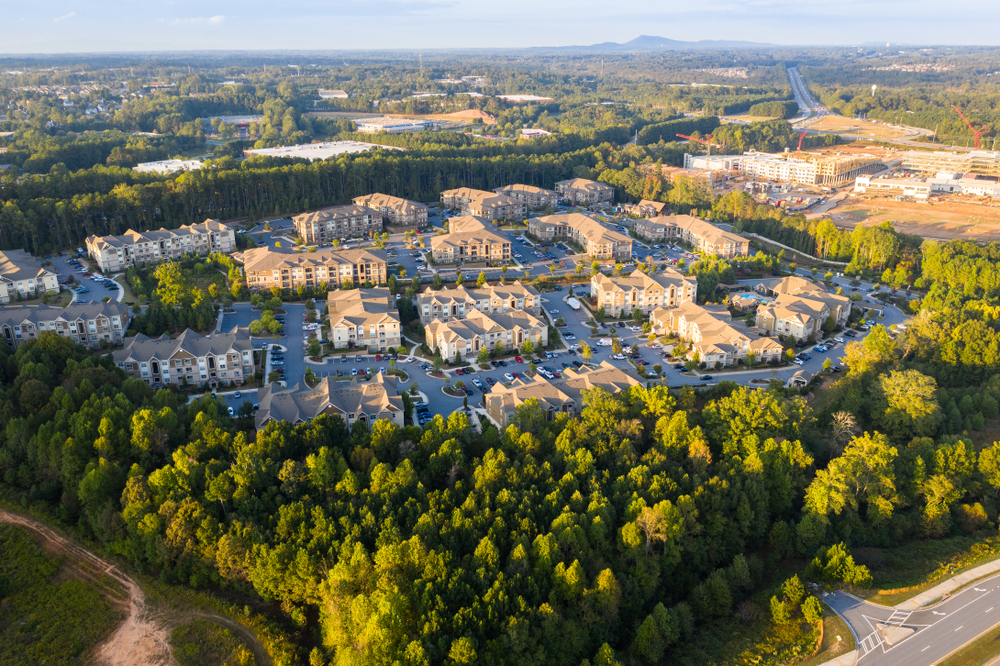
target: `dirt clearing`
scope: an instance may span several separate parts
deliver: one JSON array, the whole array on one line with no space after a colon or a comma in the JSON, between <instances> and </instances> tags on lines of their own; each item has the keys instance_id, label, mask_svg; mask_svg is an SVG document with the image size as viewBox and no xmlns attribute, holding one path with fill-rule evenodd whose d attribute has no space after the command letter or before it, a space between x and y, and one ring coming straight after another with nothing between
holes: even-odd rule
<instances>
[{"instance_id":1,"label":"dirt clearing","mask_svg":"<svg viewBox=\"0 0 1000 666\"><path fill-rule=\"evenodd\" d=\"M932 199L928 202L906 201L896 201L891 199L859 200L849 198L827 215L838 227L852 229L858 225L873 226L886 221L892 222L898 231L931 239L941 240L1000 241L1000 205L989 204L985 198L982 203L949 199Z\"/></svg>"},{"instance_id":2,"label":"dirt clearing","mask_svg":"<svg viewBox=\"0 0 1000 666\"><path fill-rule=\"evenodd\" d=\"M827 115L808 125L808 129L839 134L846 134L878 140L900 138L911 135L913 133L877 123L869 122L833 115Z\"/></svg>"}]
</instances>

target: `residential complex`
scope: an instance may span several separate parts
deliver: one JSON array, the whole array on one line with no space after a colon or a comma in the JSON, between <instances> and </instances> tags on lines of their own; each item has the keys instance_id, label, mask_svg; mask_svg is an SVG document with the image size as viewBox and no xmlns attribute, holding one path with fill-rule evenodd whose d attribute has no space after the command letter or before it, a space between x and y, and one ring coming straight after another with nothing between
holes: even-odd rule
<instances>
[{"instance_id":1,"label":"residential complex","mask_svg":"<svg viewBox=\"0 0 1000 666\"><path fill-rule=\"evenodd\" d=\"M974 150L967 152L925 151L908 151L902 154L902 166L908 170L934 174L945 173L958 173L1000 177L1000 152L996 151Z\"/></svg>"},{"instance_id":2,"label":"residential complex","mask_svg":"<svg viewBox=\"0 0 1000 666\"><path fill-rule=\"evenodd\" d=\"M431 349L438 350L442 358L452 360L458 355L465 359L475 359L483 347L492 352L499 343L506 350L518 349L529 339L537 349L548 345L548 326L545 321L527 312L521 310L487 314L474 309L466 314L465 318L448 321L433 320L424 327L426 343Z\"/></svg>"},{"instance_id":3,"label":"residential complex","mask_svg":"<svg viewBox=\"0 0 1000 666\"><path fill-rule=\"evenodd\" d=\"M18 298L33 298L47 292L59 293L58 274L41 266L41 262L23 250L6 250L0 252L0 303L7 303Z\"/></svg>"},{"instance_id":4,"label":"residential complex","mask_svg":"<svg viewBox=\"0 0 1000 666\"><path fill-rule=\"evenodd\" d=\"M366 237L373 233L381 233L383 229L383 216L379 210L355 204L331 207L295 216L293 222L298 236L310 245L329 242L335 239L351 237Z\"/></svg>"},{"instance_id":5,"label":"residential complex","mask_svg":"<svg viewBox=\"0 0 1000 666\"><path fill-rule=\"evenodd\" d=\"M687 215L671 215L637 220L633 223L633 229L636 235L646 240L671 242L677 240L686 242L705 255L711 255L726 259L749 255L749 240L730 232L725 231L707 221Z\"/></svg>"},{"instance_id":6,"label":"residential complex","mask_svg":"<svg viewBox=\"0 0 1000 666\"><path fill-rule=\"evenodd\" d=\"M568 179L555 183L555 191L573 204L610 204L614 199L614 189L611 185L581 178Z\"/></svg>"},{"instance_id":7,"label":"residential complex","mask_svg":"<svg viewBox=\"0 0 1000 666\"><path fill-rule=\"evenodd\" d=\"M557 209L559 195L555 191L528 185L514 184L492 190L497 194L504 195L524 204L530 210L545 208Z\"/></svg>"},{"instance_id":8,"label":"residential complex","mask_svg":"<svg viewBox=\"0 0 1000 666\"><path fill-rule=\"evenodd\" d=\"M486 314L503 313L518 310L526 311L536 316L541 314L541 298L539 292L532 287L524 285L519 280L509 284L487 285L481 288L470 288L462 287L434 290L429 286L417 296L417 307L422 323L426 325L436 319L444 322L462 318L469 312L475 310Z\"/></svg>"},{"instance_id":9,"label":"residential complex","mask_svg":"<svg viewBox=\"0 0 1000 666\"><path fill-rule=\"evenodd\" d=\"M880 170L884 165L876 155L849 153L832 154L812 152L778 153L774 154L749 151L741 155L715 155L710 157L685 155L684 167L712 170L739 171L755 179L811 185L839 186L851 182L860 175Z\"/></svg>"},{"instance_id":10,"label":"residential complex","mask_svg":"<svg viewBox=\"0 0 1000 666\"><path fill-rule=\"evenodd\" d=\"M131 377L140 379L154 387L185 384L194 386L207 385L212 388L227 385L232 382L239 384L254 377L255 367L250 336L247 329L234 328L230 332L203 336L187 328L177 339L172 339L166 334L157 338L151 338L141 333L126 340L125 348L113 352L113 361Z\"/></svg>"},{"instance_id":11,"label":"residential complex","mask_svg":"<svg viewBox=\"0 0 1000 666\"><path fill-rule=\"evenodd\" d=\"M468 215L448 219L449 234L431 237L431 248L434 261L440 263L487 262L496 264L509 262L511 257L511 241L495 224L485 219Z\"/></svg>"},{"instance_id":12,"label":"residential complex","mask_svg":"<svg viewBox=\"0 0 1000 666\"><path fill-rule=\"evenodd\" d=\"M655 217L669 214L669 205L662 202L657 202L644 199L637 203L626 203L617 205L617 211L635 217Z\"/></svg>"},{"instance_id":13,"label":"residential complex","mask_svg":"<svg viewBox=\"0 0 1000 666\"><path fill-rule=\"evenodd\" d=\"M422 227L428 224L428 208L423 204L398 197L379 193L375 193L353 198L353 204L377 210L381 213L386 223L398 226L411 226Z\"/></svg>"},{"instance_id":14,"label":"residential complex","mask_svg":"<svg viewBox=\"0 0 1000 666\"><path fill-rule=\"evenodd\" d=\"M336 290L328 293L329 318L331 327L330 338L335 348L359 347L374 352L383 352L393 350L400 346L400 318L396 311L395 298L388 289L378 288L368 289Z\"/></svg>"},{"instance_id":15,"label":"residential complex","mask_svg":"<svg viewBox=\"0 0 1000 666\"><path fill-rule=\"evenodd\" d=\"M730 312L723 306L702 306L692 301L684 303L675 308L659 308L652 313L650 319L654 332L660 335L676 335L688 344L687 359L697 359L709 368L731 366L746 359L752 351L756 362L780 362L784 347L774 339L741 332L732 325Z\"/></svg>"},{"instance_id":16,"label":"residential complex","mask_svg":"<svg viewBox=\"0 0 1000 666\"><path fill-rule=\"evenodd\" d=\"M326 249L308 253L297 253L290 250L278 250L267 247L250 248L234 258L243 262L248 288L252 291L268 290L276 287L280 289L294 289L298 287L312 287L324 283L328 286L342 285L346 282L359 286L367 282L375 286L387 282L387 253L383 250L357 249L340 250Z\"/></svg>"},{"instance_id":17,"label":"residential complex","mask_svg":"<svg viewBox=\"0 0 1000 666\"><path fill-rule=\"evenodd\" d=\"M469 188L458 189L441 192L441 204L448 208L458 208L463 216L471 215L489 220L506 220L523 219L526 214L526 206L524 202L509 196L486 191Z\"/></svg>"},{"instance_id":18,"label":"residential complex","mask_svg":"<svg viewBox=\"0 0 1000 666\"><path fill-rule=\"evenodd\" d=\"M122 236L92 236L86 239L86 248L90 256L104 273L117 272L136 264L150 263L179 258L186 254L205 255L216 252L227 254L236 250L235 230L213 218L202 223L182 226L178 229L140 232L130 229Z\"/></svg>"},{"instance_id":19,"label":"residential complex","mask_svg":"<svg viewBox=\"0 0 1000 666\"><path fill-rule=\"evenodd\" d=\"M344 383L332 377L322 378L316 387L311 389L301 383L285 388L279 383L270 383L258 391L258 409L255 414L256 429L263 429L269 421L285 421L293 425L305 422L324 414L340 417L349 428L359 421L370 426L377 420L389 420L401 428L404 424L403 400L399 393L396 378L377 373L369 382L354 378Z\"/></svg>"},{"instance_id":20,"label":"residential complex","mask_svg":"<svg viewBox=\"0 0 1000 666\"><path fill-rule=\"evenodd\" d=\"M607 316L618 317L623 313L630 314L638 308L644 315L648 315L656 308L675 307L683 303L695 301L697 294L697 282L694 278L686 277L674 269L669 268L661 274L653 273L647 274L636 268L630 276L613 277L598 273L591 278L591 294L597 309L603 308Z\"/></svg>"},{"instance_id":21,"label":"residential complex","mask_svg":"<svg viewBox=\"0 0 1000 666\"><path fill-rule=\"evenodd\" d=\"M840 326L848 322L852 307L850 298L831 293L825 289L799 277L787 277L782 279L766 281L757 285L756 291L775 297L773 301L760 304L757 309L756 324L758 328L778 334L791 335L800 341L812 335L821 336L823 325L830 316Z\"/></svg>"},{"instance_id":22,"label":"residential complex","mask_svg":"<svg viewBox=\"0 0 1000 666\"><path fill-rule=\"evenodd\" d=\"M599 259L630 259L632 251L632 240L627 236L614 230L587 216L579 213L568 213L528 219L528 234L541 240L557 240L567 239L582 245L584 253Z\"/></svg>"},{"instance_id":23,"label":"residential complex","mask_svg":"<svg viewBox=\"0 0 1000 666\"><path fill-rule=\"evenodd\" d=\"M484 397L486 412L491 421L502 431L506 429L515 415L516 409L531 399L538 400L548 422L554 420L561 414L575 416L584 408L585 392L599 388L615 395L640 384L637 380L607 361L602 361L599 366L591 367L585 366L579 369L566 368L558 379L547 379L539 374L531 381L517 379L508 386L498 383Z\"/></svg>"},{"instance_id":24,"label":"residential complex","mask_svg":"<svg viewBox=\"0 0 1000 666\"><path fill-rule=\"evenodd\" d=\"M129 321L128 310L125 305L114 301L106 303L90 301L74 303L62 308L40 305L36 307L0 308L0 335L7 344L16 348L25 341L37 338L42 332L50 331L89 347L98 347L102 341L117 345L122 343Z\"/></svg>"},{"instance_id":25,"label":"residential complex","mask_svg":"<svg viewBox=\"0 0 1000 666\"><path fill-rule=\"evenodd\" d=\"M972 174L957 174L939 173L937 177L924 179L872 178L868 176L859 176L855 182L854 192L878 195L907 197L917 199L927 199L936 194L964 194L972 196L996 198L1000 196L1000 182Z\"/></svg>"}]
</instances>

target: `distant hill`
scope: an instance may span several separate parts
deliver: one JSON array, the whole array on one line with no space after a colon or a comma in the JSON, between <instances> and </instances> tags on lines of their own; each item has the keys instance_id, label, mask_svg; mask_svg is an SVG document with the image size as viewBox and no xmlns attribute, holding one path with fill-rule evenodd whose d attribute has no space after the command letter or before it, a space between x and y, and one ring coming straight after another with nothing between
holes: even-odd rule
<instances>
[{"instance_id":1,"label":"distant hill","mask_svg":"<svg viewBox=\"0 0 1000 666\"><path fill-rule=\"evenodd\" d=\"M643 35L624 43L607 42L586 46L576 46L554 47L558 50L565 50L595 52L659 51L664 50L696 50L730 48L740 48L773 46L769 44L743 41L717 40L683 41L654 36Z\"/></svg>"}]
</instances>

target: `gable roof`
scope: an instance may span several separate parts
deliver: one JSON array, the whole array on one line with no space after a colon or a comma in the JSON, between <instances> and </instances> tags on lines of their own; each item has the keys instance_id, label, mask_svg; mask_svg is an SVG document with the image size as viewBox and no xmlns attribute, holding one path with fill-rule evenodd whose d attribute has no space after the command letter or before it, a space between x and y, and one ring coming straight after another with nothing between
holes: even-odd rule
<instances>
[{"instance_id":1,"label":"gable roof","mask_svg":"<svg viewBox=\"0 0 1000 666\"><path fill-rule=\"evenodd\" d=\"M270 420L286 421L293 424L310 420L327 411L341 415L346 424L350 415L364 414L370 418L377 418L380 414L402 412L403 404L395 377L388 377L379 372L372 380L361 382L356 377L347 382L339 382L331 377L324 377L316 387L311 389L299 383L287 388L276 383L268 384L258 392L259 408L255 416L256 428L261 428Z\"/></svg>"},{"instance_id":2,"label":"gable roof","mask_svg":"<svg viewBox=\"0 0 1000 666\"><path fill-rule=\"evenodd\" d=\"M126 340L124 348L113 352L113 359L116 363L125 361L142 362L153 360L166 360L182 350L197 358L211 355L220 356L231 352L240 353L253 350L248 330L237 327L226 333L203 336L189 329L185 329L176 339L171 339L167 333L157 338L151 338L141 333Z\"/></svg>"}]
</instances>

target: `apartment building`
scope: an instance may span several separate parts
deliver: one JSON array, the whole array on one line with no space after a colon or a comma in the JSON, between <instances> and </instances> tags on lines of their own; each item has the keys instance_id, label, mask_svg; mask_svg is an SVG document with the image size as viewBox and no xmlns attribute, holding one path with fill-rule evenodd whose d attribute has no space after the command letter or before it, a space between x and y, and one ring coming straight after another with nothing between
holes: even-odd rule
<instances>
[{"instance_id":1,"label":"apartment building","mask_svg":"<svg viewBox=\"0 0 1000 666\"><path fill-rule=\"evenodd\" d=\"M433 290L429 285L417 297L417 307L422 324L426 325L435 320L444 322L462 318L469 312L476 310L486 314L503 313L520 310L527 312L537 317L541 314L541 298L539 292L532 287L522 284L519 280L509 284L487 285L481 288L472 288L462 287Z\"/></svg>"},{"instance_id":2,"label":"apartment building","mask_svg":"<svg viewBox=\"0 0 1000 666\"><path fill-rule=\"evenodd\" d=\"M151 338L141 333L126 340L125 348L113 352L113 361L131 377L139 379L156 388L171 384L176 385L206 386L214 388L234 382L240 384L254 377L255 367L250 336L247 329L234 328L227 333L203 336L187 328L177 339L172 339L166 334L157 338Z\"/></svg>"},{"instance_id":3,"label":"apartment building","mask_svg":"<svg viewBox=\"0 0 1000 666\"><path fill-rule=\"evenodd\" d=\"M579 213L568 213L528 219L528 233L538 239L558 241L564 239L572 240L583 247L584 253L599 259L630 259L632 251L632 240L627 236L614 230L587 216Z\"/></svg>"},{"instance_id":4,"label":"apartment building","mask_svg":"<svg viewBox=\"0 0 1000 666\"><path fill-rule=\"evenodd\" d=\"M508 351L518 348L528 339L537 348L548 345L548 327L546 322L525 311L512 311L489 314L472 309L464 318L447 321L434 320L424 327L427 346L440 351L441 357L452 361L458 354L463 359L475 358L483 347L492 352L499 344Z\"/></svg>"},{"instance_id":5,"label":"apartment building","mask_svg":"<svg viewBox=\"0 0 1000 666\"><path fill-rule=\"evenodd\" d=\"M60 289L58 282L58 274L48 269L42 267L40 261L23 250L0 251L0 303L8 303L20 296L22 298L34 298L48 292L58 293Z\"/></svg>"},{"instance_id":6,"label":"apartment building","mask_svg":"<svg viewBox=\"0 0 1000 666\"><path fill-rule=\"evenodd\" d=\"M250 248L233 258L243 262L248 288L252 291L270 290L275 287L282 289L294 289L300 286L311 287L324 283L328 286L342 285L346 282L359 286L367 282L373 285L387 282L387 253L383 250L357 249L341 250L325 249L309 253L299 253L289 250L279 250L268 247Z\"/></svg>"},{"instance_id":7,"label":"apartment building","mask_svg":"<svg viewBox=\"0 0 1000 666\"><path fill-rule=\"evenodd\" d=\"M756 323L757 327L777 334L792 335L797 339L804 339L814 334L818 336L822 335L822 327L828 318L832 316L837 325L843 326L848 322L852 309L852 303L848 297L831 293L824 288L802 278L792 276L785 278L761 282L754 288L760 293L775 297L772 302L758 305Z\"/></svg>"},{"instance_id":8,"label":"apartment building","mask_svg":"<svg viewBox=\"0 0 1000 666\"><path fill-rule=\"evenodd\" d=\"M354 237L366 237L373 233L381 233L383 229L383 217L380 211L363 205L352 204L331 207L316 211L295 216L293 222L298 236L310 245L329 242L335 239Z\"/></svg>"},{"instance_id":9,"label":"apartment building","mask_svg":"<svg viewBox=\"0 0 1000 666\"><path fill-rule=\"evenodd\" d=\"M511 256L511 241L495 224L483 218L467 215L448 219L449 234L431 237L432 256L435 262L444 263L487 262L493 264L509 263Z\"/></svg>"},{"instance_id":10,"label":"apartment building","mask_svg":"<svg viewBox=\"0 0 1000 666\"><path fill-rule=\"evenodd\" d=\"M640 384L637 380L607 361L602 361L598 366L564 370L559 378L550 380L538 374L532 381L517 379L508 386L498 383L484 396L486 412L491 421L502 431L511 423L518 408L530 399L537 400L541 406L547 421L552 421L562 414L577 416L583 408L585 393L597 387L615 395Z\"/></svg>"},{"instance_id":11,"label":"apartment building","mask_svg":"<svg viewBox=\"0 0 1000 666\"><path fill-rule=\"evenodd\" d=\"M515 184L493 189L495 193L509 197L524 204L528 210L547 208L553 209L557 208L559 196L555 191L529 185Z\"/></svg>"},{"instance_id":12,"label":"apartment building","mask_svg":"<svg viewBox=\"0 0 1000 666\"><path fill-rule=\"evenodd\" d=\"M660 274L655 273L645 274L637 268L630 275L615 277L597 273L591 279L591 294L597 309L603 308L607 316L618 317L623 313L630 314L638 308L645 315L649 315L655 308L672 308L686 302L696 301L697 291L697 281L693 278L687 277L670 267Z\"/></svg>"},{"instance_id":13,"label":"apartment building","mask_svg":"<svg viewBox=\"0 0 1000 666\"><path fill-rule=\"evenodd\" d=\"M136 264L150 263L179 258L186 254L205 255L216 252L227 254L236 250L235 230L217 220L209 219L202 223L182 226L178 229L140 232L130 229L122 236L92 236L86 239L86 248L89 255L104 273L114 273Z\"/></svg>"},{"instance_id":14,"label":"apartment building","mask_svg":"<svg viewBox=\"0 0 1000 666\"><path fill-rule=\"evenodd\" d=\"M258 391L258 409L255 414L255 426L260 431L271 421L284 421L294 425L309 421L323 414L340 417L349 428L359 421L370 427L377 420L388 420L402 428L404 424L404 409L396 378L378 373L370 381L353 378L347 382L339 381L332 377L324 377L314 389L298 383L288 388L272 382Z\"/></svg>"},{"instance_id":15,"label":"apartment building","mask_svg":"<svg viewBox=\"0 0 1000 666\"><path fill-rule=\"evenodd\" d=\"M641 238L655 242L662 241L671 242L678 240L686 242L705 255L710 255L725 259L749 255L749 240L730 232L725 231L707 221L687 215L670 215L658 217L636 220L633 226L634 233Z\"/></svg>"},{"instance_id":16,"label":"apartment building","mask_svg":"<svg viewBox=\"0 0 1000 666\"><path fill-rule=\"evenodd\" d=\"M101 340L115 345L122 344L130 319L126 305L113 301L106 303L91 301L74 303L63 308L40 305L36 307L0 308L0 336L9 345L15 348L27 340L36 339L42 332L52 332L89 347L99 347Z\"/></svg>"},{"instance_id":17,"label":"apartment building","mask_svg":"<svg viewBox=\"0 0 1000 666\"><path fill-rule=\"evenodd\" d=\"M614 189L611 185L581 178L575 178L557 182L555 186L555 191L564 198L575 204L581 205L610 204L614 199Z\"/></svg>"},{"instance_id":18,"label":"apartment building","mask_svg":"<svg viewBox=\"0 0 1000 666\"><path fill-rule=\"evenodd\" d=\"M852 182L860 175L880 170L885 166L879 157L872 155L851 153L835 154L804 152L771 154L751 151L744 154L739 167L744 173L757 179L815 185L824 185L837 186Z\"/></svg>"},{"instance_id":19,"label":"apartment building","mask_svg":"<svg viewBox=\"0 0 1000 666\"><path fill-rule=\"evenodd\" d=\"M383 223L399 226L408 226L425 227L428 222L428 209L426 205L398 197L379 193L371 194L354 198L353 203L358 206L362 206L379 211L383 217Z\"/></svg>"},{"instance_id":20,"label":"apartment building","mask_svg":"<svg viewBox=\"0 0 1000 666\"><path fill-rule=\"evenodd\" d=\"M646 218L666 215L670 212L668 204L661 202L657 202L644 199L637 203L625 203L617 205L617 211L635 217L642 217Z\"/></svg>"},{"instance_id":21,"label":"apartment building","mask_svg":"<svg viewBox=\"0 0 1000 666\"><path fill-rule=\"evenodd\" d=\"M400 346L400 320L396 307L395 297L388 289L378 288L368 289L336 290L328 293L328 306L331 329L330 338L335 348L359 347L374 352L384 352L394 350Z\"/></svg>"},{"instance_id":22,"label":"apartment building","mask_svg":"<svg viewBox=\"0 0 1000 666\"><path fill-rule=\"evenodd\" d=\"M708 368L731 366L747 359L748 355L752 352L757 362L777 362L782 358L783 346L769 337L751 336L735 328L731 323L731 315L725 306L699 305L694 302L687 302L673 308L658 308L652 312L650 319L654 332L660 335L676 335L686 342L688 349L686 357L704 362Z\"/></svg>"},{"instance_id":23,"label":"apartment building","mask_svg":"<svg viewBox=\"0 0 1000 666\"><path fill-rule=\"evenodd\" d=\"M463 216L474 216L489 220L523 220L527 209L525 203L509 196L470 188L460 188L453 190L449 190L441 193L441 203L448 208L458 208Z\"/></svg>"},{"instance_id":24,"label":"apartment building","mask_svg":"<svg viewBox=\"0 0 1000 666\"><path fill-rule=\"evenodd\" d=\"M942 172L972 174L995 177L1000 177L1000 151L974 150L967 152L927 151L907 151L902 154L902 166L908 170L937 174Z\"/></svg>"}]
</instances>

